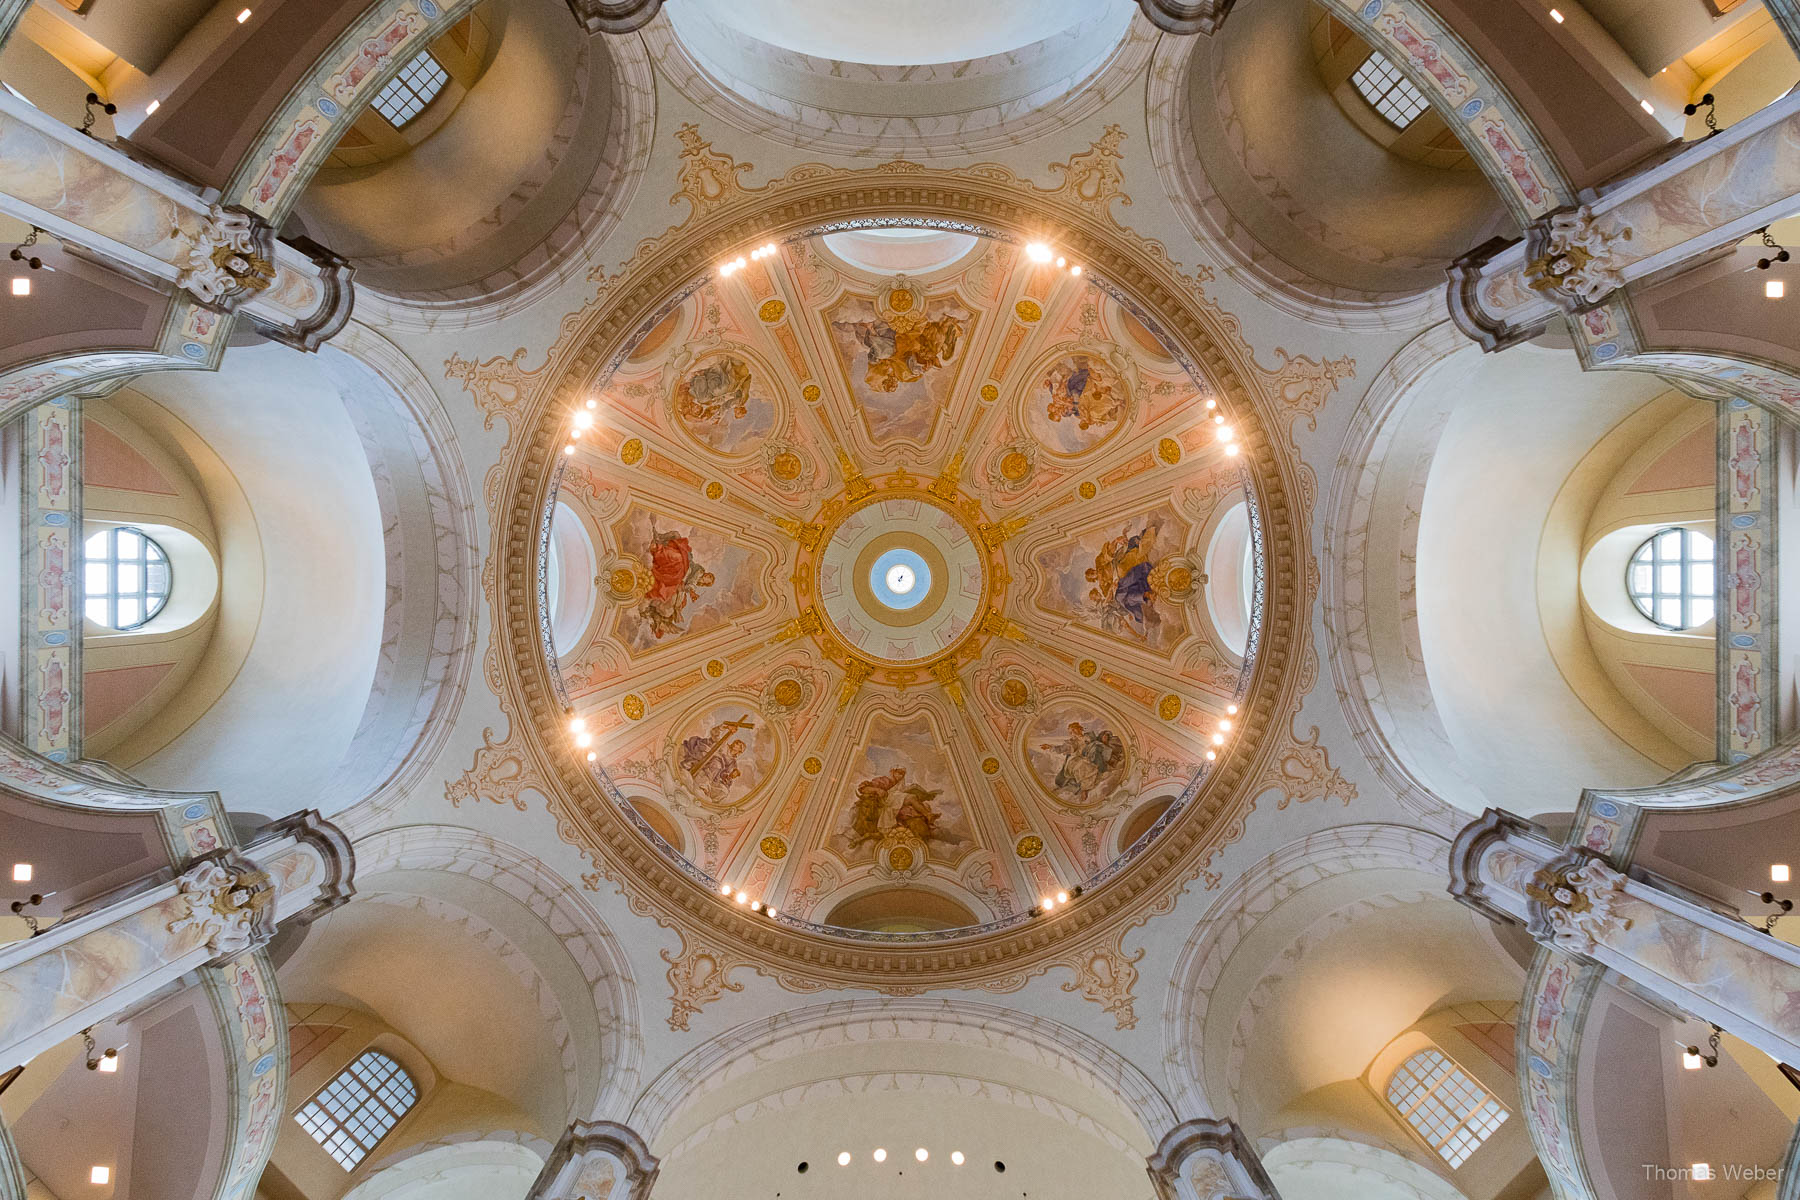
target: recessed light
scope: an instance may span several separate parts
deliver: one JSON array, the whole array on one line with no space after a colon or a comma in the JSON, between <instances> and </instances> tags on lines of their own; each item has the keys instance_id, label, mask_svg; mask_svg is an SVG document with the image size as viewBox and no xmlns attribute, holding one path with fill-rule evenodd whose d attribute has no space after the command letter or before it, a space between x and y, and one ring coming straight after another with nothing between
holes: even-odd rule
<instances>
[{"instance_id":1,"label":"recessed light","mask_svg":"<svg viewBox=\"0 0 1800 1200\"><path fill-rule=\"evenodd\" d=\"M876 1148L872 1156L875 1162L880 1163L884 1162L887 1156L887 1153L884 1148Z\"/></svg>"},{"instance_id":2,"label":"recessed light","mask_svg":"<svg viewBox=\"0 0 1800 1200\"><path fill-rule=\"evenodd\" d=\"M1700 1054L1684 1051L1682 1057L1682 1064L1685 1070L1699 1070L1703 1065L1703 1061Z\"/></svg>"},{"instance_id":3,"label":"recessed light","mask_svg":"<svg viewBox=\"0 0 1800 1200\"><path fill-rule=\"evenodd\" d=\"M1564 23L1565 19L1558 9L1553 8L1549 10L1549 14L1554 21L1559 24Z\"/></svg>"},{"instance_id":4,"label":"recessed light","mask_svg":"<svg viewBox=\"0 0 1800 1200\"><path fill-rule=\"evenodd\" d=\"M146 116L153 115L160 107L160 100L153 100L147 105L145 110Z\"/></svg>"},{"instance_id":5,"label":"recessed light","mask_svg":"<svg viewBox=\"0 0 1800 1200\"><path fill-rule=\"evenodd\" d=\"M1772 864L1770 868L1770 877L1773 882L1785 883L1790 881L1790 869L1788 864L1782 863L1780 864Z\"/></svg>"},{"instance_id":6,"label":"recessed light","mask_svg":"<svg viewBox=\"0 0 1800 1200\"><path fill-rule=\"evenodd\" d=\"M1692 1178L1697 1181L1710 1181L1713 1177L1713 1173L1709 1164L1705 1162L1697 1162L1692 1165Z\"/></svg>"},{"instance_id":7,"label":"recessed light","mask_svg":"<svg viewBox=\"0 0 1800 1200\"><path fill-rule=\"evenodd\" d=\"M951 1152L951 1160L954 1165L961 1166L965 1161L965 1156L960 1150Z\"/></svg>"},{"instance_id":8,"label":"recessed light","mask_svg":"<svg viewBox=\"0 0 1800 1200\"><path fill-rule=\"evenodd\" d=\"M31 863L22 862L13 864L12 873L12 882L24 883L32 881L33 875L33 867ZM1785 867L1781 868L1785 873Z\"/></svg>"},{"instance_id":9,"label":"recessed light","mask_svg":"<svg viewBox=\"0 0 1800 1200\"><path fill-rule=\"evenodd\" d=\"M837 1163L841 1166L847 1166L851 1160L851 1154L847 1151L841 1151L837 1157Z\"/></svg>"},{"instance_id":10,"label":"recessed light","mask_svg":"<svg viewBox=\"0 0 1800 1200\"><path fill-rule=\"evenodd\" d=\"M1785 281L1777 279L1772 279L1765 282L1765 297L1771 299L1782 299L1785 295Z\"/></svg>"},{"instance_id":11,"label":"recessed light","mask_svg":"<svg viewBox=\"0 0 1800 1200\"><path fill-rule=\"evenodd\" d=\"M247 7L238 13L236 19L237 23L242 24L246 22L252 14L252 10Z\"/></svg>"},{"instance_id":12,"label":"recessed light","mask_svg":"<svg viewBox=\"0 0 1800 1200\"><path fill-rule=\"evenodd\" d=\"M928 1148L920 1147L915 1150L915 1160L922 1163L928 1160L929 1153Z\"/></svg>"},{"instance_id":13,"label":"recessed light","mask_svg":"<svg viewBox=\"0 0 1800 1200\"><path fill-rule=\"evenodd\" d=\"M110 1183L110 1166L96 1165L91 1168L90 1175L90 1182L96 1185L105 1185Z\"/></svg>"},{"instance_id":14,"label":"recessed light","mask_svg":"<svg viewBox=\"0 0 1800 1200\"><path fill-rule=\"evenodd\" d=\"M27 277L20 276L11 278L11 294L16 297L22 297L29 296L31 289L31 280Z\"/></svg>"}]
</instances>

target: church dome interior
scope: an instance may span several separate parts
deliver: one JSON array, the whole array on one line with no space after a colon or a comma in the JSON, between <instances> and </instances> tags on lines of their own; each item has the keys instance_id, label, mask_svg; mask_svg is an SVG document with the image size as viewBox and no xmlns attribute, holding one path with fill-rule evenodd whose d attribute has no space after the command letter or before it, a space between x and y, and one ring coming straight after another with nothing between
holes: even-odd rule
<instances>
[{"instance_id":1,"label":"church dome interior","mask_svg":"<svg viewBox=\"0 0 1800 1200\"><path fill-rule=\"evenodd\" d=\"M0 619L0 1200L1800 1200L1800 320L1800 0L230 0L0 0L0 565L16 602Z\"/></svg>"}]
</instances>

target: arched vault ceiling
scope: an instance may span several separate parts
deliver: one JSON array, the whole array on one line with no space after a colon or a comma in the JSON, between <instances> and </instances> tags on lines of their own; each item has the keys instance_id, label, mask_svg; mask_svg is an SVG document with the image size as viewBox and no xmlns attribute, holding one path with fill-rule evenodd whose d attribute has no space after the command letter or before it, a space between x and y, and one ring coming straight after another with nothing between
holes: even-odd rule
<instances>
[{"instance_id":1,"label":"arched vault ceiling","mask_svg":"<svg viewBox=\"0 0 1800 1200\"><path fill-rule=\"evenodd\" d=\"M982 922L1001 922L1095 875L1123 850L1119 834L1139 806L1182 796L1204 766L1212 732L1237 698L1243 646L1224 645L1209 616L1204 562L1212 527L1245 496L1246 473L1219 438L1213 387L1189 376L1141 321L1089 280L984 238L954 261L917 277L874 273L833 255L828 236L797 240L693 291L645 334L593 400L594 426L566 459L557 498L580 518L596 551L598 602L585 634L558 662L568 700L604 773L627 801L707 875L796 919L822 922L841 899L900 887L954 897ZM914 565L912 594L882 593L893 556ZM902 901L880 928L932 929Z\"/></svg>"}]
</instances>

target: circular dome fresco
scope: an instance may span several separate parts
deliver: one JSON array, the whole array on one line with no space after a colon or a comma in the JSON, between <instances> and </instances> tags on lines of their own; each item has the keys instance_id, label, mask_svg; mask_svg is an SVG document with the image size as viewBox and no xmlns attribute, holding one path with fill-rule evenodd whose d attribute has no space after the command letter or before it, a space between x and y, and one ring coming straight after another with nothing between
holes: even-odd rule
<instances>
[{"instance_id":1,"label":"circular dome fresco","mask_svg":"<svg viewBox=\"0 0 1800 1200\"><path fill-rule=\"evenodd\" d=\"M1096 886L1153 843L1197 792L1255 661L1256 643L1222 646L1202 564L1217 516L1255 499L1214 390L1160 344L1150 318L1073 266L986 235L923 274L877 273L831 251L828 234L801 236L695 285L650 319L579 414L543 512L578 516L594 549L595 593L581 639L545 643L571 731L603 796L692 881L793 929L872 942L965 939L1029 920L1044 899ZM540 595L544 630L566 629L559 606L590 607L563 582Z\"/></svg>"}]
</instances>

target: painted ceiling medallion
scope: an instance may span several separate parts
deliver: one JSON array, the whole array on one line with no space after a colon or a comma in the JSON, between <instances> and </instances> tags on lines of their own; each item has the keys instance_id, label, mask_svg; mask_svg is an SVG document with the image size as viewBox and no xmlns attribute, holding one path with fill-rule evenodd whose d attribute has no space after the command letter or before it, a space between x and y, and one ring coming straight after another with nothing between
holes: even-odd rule
<instances>
[{"instance_id":1,"label":"painted ceiling medallion","mask_svg":"<svg viewBox=\"0 0 1800 1200\"><path fill-rule=\"evenodd\" d=\"M566 458L556 495L588 526L602 580L587 641L557 661L569 707L591 733L596 773L618 802L687 848L693 877L776 908L784 924L877 937L833 915L868 910L870 893L940 897L975 916L976 926L903 936L944 940L1024 921L1039 899L1096 879L1127 847L1120 841L1134 814L1188 793L1205 769L1213 724L1239 696L1239 659L1213 632L1199 570L1216 520L1245 494L1245 472L1215 435L1212 385L1189 375L1171 355L1140 353L1141 323L1102 287L1005 242L985 239L920 276L877 274L816 237L794 241L700 285L674 306L595 394L594 427Z\"/></svg>"}]
</instances>

